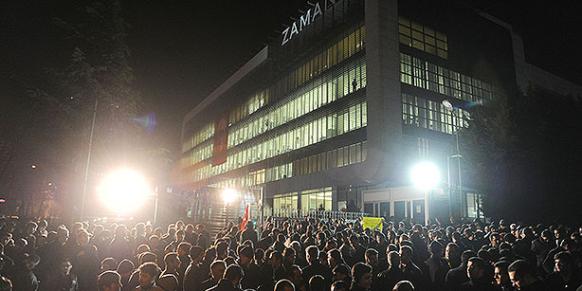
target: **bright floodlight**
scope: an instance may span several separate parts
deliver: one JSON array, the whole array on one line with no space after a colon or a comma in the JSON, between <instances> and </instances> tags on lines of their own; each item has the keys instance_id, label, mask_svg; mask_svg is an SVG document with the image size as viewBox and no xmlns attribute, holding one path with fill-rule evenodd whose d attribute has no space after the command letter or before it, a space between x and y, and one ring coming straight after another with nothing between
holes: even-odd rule
<instances>
[{"instance_id":1,"label":"bright floodlight","mask_svg":"<svg viewBox=\"0 0 582 291\"><path fill-rule=\"evenodd\" d=\"M128 214L140 208L152 194L152 191L143 176L136 172L128 169L123 169L111 173L103 180L98 189L99 194L102 202L106 207L119 215Z\"/></svg>"},{"instance_id":2,"label":"bright floodlight","mask_svg":"<svg viewBox=\"0 0 582 291\"><path fill-rule=\"evenodd\" d=\"M441 177L440 172L437 166L430 162L420 162L413 167L410 174L411 179L415 187L425 190L429 190L435 188L439 184Z\"/></svg>"},{"instance_id":3,"label":"bright floodlight","mask_svg":"<svg viewBox=\"0 0 582 291\"><path fill-rule=\"evenodd\" d=\"M223 201L227 204L231 203L237 200L239 195L239 194L236 190L229 188L225 189L224 189L222 193L222 197Z\"/></svg>"}]
</instances>

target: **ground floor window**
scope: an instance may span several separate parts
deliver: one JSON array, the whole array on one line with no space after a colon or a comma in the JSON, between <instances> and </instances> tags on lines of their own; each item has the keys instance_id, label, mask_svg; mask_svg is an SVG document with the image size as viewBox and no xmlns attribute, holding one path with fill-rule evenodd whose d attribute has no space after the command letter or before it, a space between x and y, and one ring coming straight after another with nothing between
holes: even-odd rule
<instances>
[{"instance_id":1,"label":"ground floor window","mask_svg":"<svg viewBox=\"0 0 582 291\"><path fill-rule=\"evenodd\" d=\"M296 209L297 209L298 201L298 194L299 193L295 192L293 193L279 194L274 196L273 201L273 209L277 212L283 212L290 211Z\"/></svg>"},{"instance_id":2,"label":"ground floor window","mask_svg":"<svg viewBox=\"0 0 582 291\"><path fill-rule=\"evenodd\" d=\"M301 208L304 213L310 211L323 209L328 211L332 211L332 190L331 186L326 188L314 189L310 190L302 191L301 200Z\"/></svg>"}]
</instances>

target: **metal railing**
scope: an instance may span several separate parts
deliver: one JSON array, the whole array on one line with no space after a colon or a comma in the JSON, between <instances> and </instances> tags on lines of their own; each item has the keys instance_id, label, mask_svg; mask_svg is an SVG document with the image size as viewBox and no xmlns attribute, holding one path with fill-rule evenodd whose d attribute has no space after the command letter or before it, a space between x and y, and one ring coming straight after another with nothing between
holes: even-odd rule
<instances>
[{"instance_id":1,"label":"metal railing","mask_svg":"<svg viewBox=\"0 0 582 291\"><path fill-rule=\"evenodd\" d=\"M330 220L355 220L367 215L367 213L361 212L354 212L332 211L325 211L313 210L305 211L301 209L274 209L273 212L273 218L289 218L293 219L304 218L314 218Z\"/></svg>"}]
</instances>

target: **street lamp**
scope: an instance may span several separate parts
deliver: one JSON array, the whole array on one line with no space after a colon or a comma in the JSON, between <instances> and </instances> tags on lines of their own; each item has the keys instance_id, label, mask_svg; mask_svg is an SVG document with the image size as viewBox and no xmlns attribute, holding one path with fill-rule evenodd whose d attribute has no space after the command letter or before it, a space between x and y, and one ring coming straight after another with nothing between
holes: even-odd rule
<instances>
[{"instance_id":1,"label":"street lamp","mask_svg":"<svg viewBox=\"0 0 582 291\"><path fill-rule=\"evenodd\" d=\"M434 163L426 161L421 162L413 166L410 172L410 178L413 184L416 188L421 189L424 193L425 197L424 201L425 215L424 219L426 224L430 223L429 222L429 214L430 216L429 205L430 191L435 188L440 184L441 178L440 170Z\"/></svg>"}]
</instances>

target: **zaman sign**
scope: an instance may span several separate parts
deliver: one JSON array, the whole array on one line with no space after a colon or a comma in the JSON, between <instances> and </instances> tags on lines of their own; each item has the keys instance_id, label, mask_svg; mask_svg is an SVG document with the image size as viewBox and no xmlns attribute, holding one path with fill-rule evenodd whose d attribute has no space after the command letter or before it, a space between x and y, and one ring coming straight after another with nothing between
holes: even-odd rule
<instances>
[{"instance_id":1,"label":"zaman sign","mask_svg":"<svg viewBox=\"0 0 582 291\"><path fill-rule=\"evenodd\" d=\"M315 22L316 19L320 17L323 13L321 6L319 2L317 2L309 9L294 22L288 27L281 32L282 39L281 46L285 45L291 40L298 35L305 29ZM336 0L326 0L324 6L326 11L334 5L336 4Z\"/></svg>"}]
</instances>

